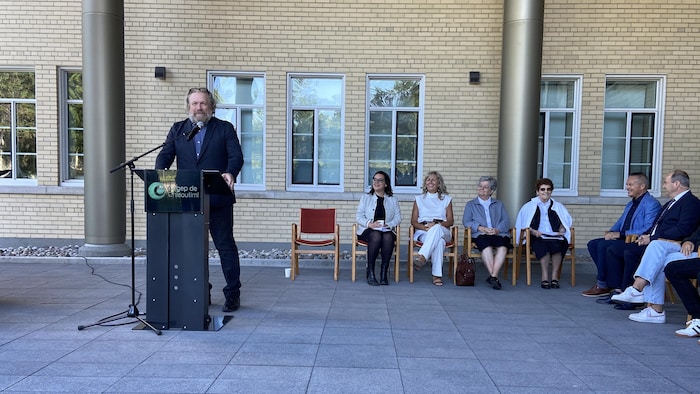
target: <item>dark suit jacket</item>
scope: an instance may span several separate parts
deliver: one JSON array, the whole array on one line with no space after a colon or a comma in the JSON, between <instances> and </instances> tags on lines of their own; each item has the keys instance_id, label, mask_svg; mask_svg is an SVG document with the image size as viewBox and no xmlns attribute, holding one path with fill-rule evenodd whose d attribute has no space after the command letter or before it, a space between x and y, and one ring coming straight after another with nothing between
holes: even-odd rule
<instances>
[{"instance_id":1,"label":"dark suit jacket","mask_svg":"<svg viewBox=\"0 0 700 394\"><path fill-rule=\"evenodd\" d=\"M206 133L202 145L199 158L197 158L195 148L195 140L187 141L186 135L194 128L189 118L173 124L167 136L165 145L156 158L155 169L168 169L177 157L177 168L188 170L217 170L222 173L229 173L236 177L239 173L243 164L243 156L240 145L234 126L229 122L212 117L206 125ZM221 206L235 203L235 193L227 196L210 196L211 206Z\"/></svg>"},{"instance_id":2,"label":"dark suit jacket","mask_svg":"<svg viewBox=\"0 0 700 394\"><path fill-rule=\"evenodd\" d=\"M661 238L666 239L679 241L691 235L700 223L700 200L689 191L679 200L676 201L660 220L655 233L651 238L653 240ZM652 230L653 226L644 233L650 234ZM659 214L663 214L663 209Z\"/></svg>"}]
</instances>

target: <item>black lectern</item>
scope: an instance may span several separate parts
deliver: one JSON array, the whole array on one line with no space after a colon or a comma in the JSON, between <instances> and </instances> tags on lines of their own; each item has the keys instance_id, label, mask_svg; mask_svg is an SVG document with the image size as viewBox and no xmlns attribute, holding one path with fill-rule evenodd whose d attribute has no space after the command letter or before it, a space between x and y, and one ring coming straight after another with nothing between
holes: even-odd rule
<instances>
[{"instance_id":1,"label":"black lectern","mask_svg":"<svg viewBox=\"0 0 700 394\"><path fill-rule=\"evenodd\" d=\"M174 170L138 170L138 174L145 182L145 208L147 215L147 322L161 329L180 328L184 330L219 330L232 316L209 316L209 273L208 269L209 233L209 195L232 193L218 171Z\"/></svg>"}]
</instances>

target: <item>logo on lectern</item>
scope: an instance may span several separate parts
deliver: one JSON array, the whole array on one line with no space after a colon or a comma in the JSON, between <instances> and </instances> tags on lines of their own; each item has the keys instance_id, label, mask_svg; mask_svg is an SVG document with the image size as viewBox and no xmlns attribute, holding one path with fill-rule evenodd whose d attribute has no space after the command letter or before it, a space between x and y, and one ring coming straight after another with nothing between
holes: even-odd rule
<instances>
[{"instance_id":1,"label":"logo on lectern","mask_svg":"<svg viewBox=\"0 0 700 394\"><path fill-rule=\"evenodd\" d=\"M148 193L149 197L155 200L159 200L164 198L166 195L166 189L164 185L162 183L158 182L154 182L149 186L148 191Z\"/></svg>"}]
</instances>

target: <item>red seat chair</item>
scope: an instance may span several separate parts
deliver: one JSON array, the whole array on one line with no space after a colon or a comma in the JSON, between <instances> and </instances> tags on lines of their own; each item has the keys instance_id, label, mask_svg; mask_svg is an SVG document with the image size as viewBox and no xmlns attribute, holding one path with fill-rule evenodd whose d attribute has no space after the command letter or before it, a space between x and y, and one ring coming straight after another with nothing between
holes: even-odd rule
<instances>
[{"instance_id":1,"label":"red seat chair","mask_svg":"<svg viewBox=\"0 0 700 394\"><path fill-rule=\"evenodd\" d=\"M328 209L320 209L300 208L300 223L292 223L291 260L291 280L295 280L295 276L299 274L299 254L334 254L334 280L338 281L339 271L340 247L339 226L336 221L336 210L332 208ZM333 249L318 249L320 248L333 246Z\"/></svg>"}]
</instances>

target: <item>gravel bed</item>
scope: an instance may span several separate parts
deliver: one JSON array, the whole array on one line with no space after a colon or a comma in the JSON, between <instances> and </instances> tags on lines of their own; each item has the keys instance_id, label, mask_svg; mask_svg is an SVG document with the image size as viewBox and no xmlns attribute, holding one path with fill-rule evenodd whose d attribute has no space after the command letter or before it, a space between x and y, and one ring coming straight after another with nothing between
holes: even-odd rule
<instances>
[{"instance_id":1,"label":"gravel bed","mask_svg":"<svg viewBox=\"0 0 700 394\"><path fill-rule=\"evenodd\" d=\"M39 257L80 257L79 251L80 245L68 245L64 246L49 246L45 247L29 246L0 248L0 256ZM291 249L249 250L245 250L239 249L239 259L272 260L290 260L291 256ZM299 258L304 259L323 260L332 259L332 255L324 254L325 255L303 254ZM590 256L584 251L577 251L576 262L592 262ZM348 251L341 251L340 260L350 260L352 254ZM135 256L146 256L146 248L135 248ZM209 254L209 258L218 258L219 256L216 249L210 249ZM365 255L359 255L357 260L365 260Z\"/></svg>"},{"instance_id":2,"label":"gravel bed","mask_svg":"<svg viewBox=\"0 0 700 394\"><path fill-rule=\"evenodd\" d=\"M79 251L80 245L68 245L64 246L50 246L46 247L28 246L0 248L0 256L37 257L80 257ZM239 258L244 259L260 259L289 260L291 256L291 249L251 250L239 250ZM333 255L299 255L303 259L330 259ZM146 248L135 248L135 256L146 256ZM210 249L209 254L209 258L219 258L218 253L216 249ZM350 259L350 252L345 251L341 251L340 259Z\"/></svg>"}]
</instances>

